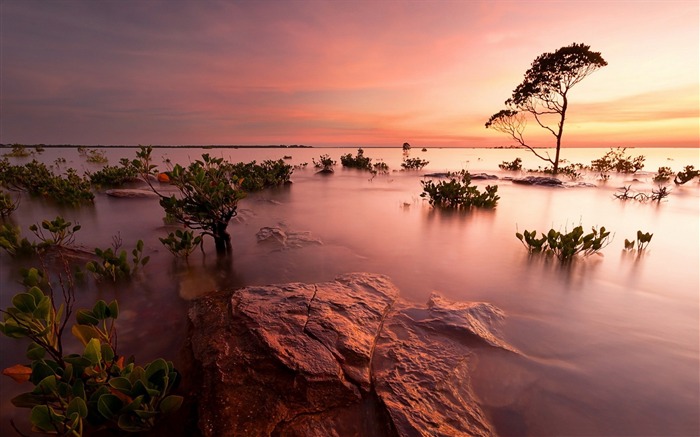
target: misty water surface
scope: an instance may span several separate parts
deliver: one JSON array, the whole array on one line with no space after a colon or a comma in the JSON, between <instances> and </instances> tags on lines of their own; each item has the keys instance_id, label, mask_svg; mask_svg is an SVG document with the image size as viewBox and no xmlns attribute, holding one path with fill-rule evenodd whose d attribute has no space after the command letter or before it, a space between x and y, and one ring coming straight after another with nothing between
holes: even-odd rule
<instances>
[{"instance_id":1,"label":"misty water surface","mask_svg":"<svg viewBox=\"0 0 700 437\"><path fill-rule=\"evenodd\" d=\"M617 201L613 195L622 184L647 193L656 186L650 179L661 164L678 171L688 163L700 168L698 150L629 149L628 154L647 154L646 174L612 176L609 182L584 179L598 187L552 188L519 186L505 180L487 182L498 184L501 198L496 209L455 212L435 210L419 197L421 174L465 168L502 177L519 175L498 170L497 163L521 156L527 169L542 164L524 151L471 149L412 149L411 156L430 160L430 165L420 172L394 172L372 178L369 173L341 168L339 156L357 149L155 149L156 163L162 165L161 155L184 164L206 152L236 161L278 159L291 154L290 164L310 163L307 168L294 171L292 185L252 194L239 204L239 213L228 228L233 238L233 257L217 258L211 240L206 241L206 256L195 251L188 265L174 260L157 239L175 228L164 226L162 210L155 199L115 199L98 192L94 207L61 208L24 197L11 220L23 227L57 215L82 225L76 242L88 248L108 247L118 232L128 250L141 238L152 260L134 282L115 285L90 286L78 292L79 306L91 306L96 299L118 299L122 310L118 321L119 351L144 363L160 356L177 361L186 330L187 301L210 292L250 285L298 281L319 283L346 272L365 271L389 275L406 299L424 303L433 290L454 301L488 301L506 312L500 334L524 355L484 354L474 361L472 384L497 430L504 435L695 435L699 434L699 327L700 186L696 181L673 189L669 198L661 204ZM553 260L529 255L514 235L517 230L571 229L580 223L586 228L605 226L615 237L599 256L594 256L563 266ZM257 241L256 234L264 226L280 227L290 232L303 231L323 242L285 251ZM21 286L17 285L19 265L3 253L0 257L2 272L0 302L4 309ZM0 380L3 436L9 429L9 418L26 416L27 411L12 408L8 399L26 389L5 377ZM24 361L25 344L1 337L0 368ZM638 230L655 234L648 250L640 256L622 251L624 238L633 238ZM81 170L100 168L86 164L73 149L48 149L38 158L50 164L59 155ZM365 149L366 156L386 161L392 170L400 169L401 149ZM326 153L339 162L334 175L316 175L310 160ZM607 151L600 149L563 150L563 157L587 164ZM121 157L134 158L135 149L111 149L107 151L112 166Z\"/></svg>"}]
</instances>

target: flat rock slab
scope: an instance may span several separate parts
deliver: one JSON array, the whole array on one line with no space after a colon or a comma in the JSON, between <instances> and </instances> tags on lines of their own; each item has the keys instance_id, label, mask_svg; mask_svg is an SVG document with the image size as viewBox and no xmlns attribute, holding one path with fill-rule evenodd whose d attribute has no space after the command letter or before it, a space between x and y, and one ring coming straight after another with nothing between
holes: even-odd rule
<instances>
[{"instance_id":1,"label":"flat rock slab","mask_svg":"<svg viewBox=\"0 0 700 437\"><path fill-rule=\"evenodd\" d=\"M158 195L151 190L139 189L112 189L104 191L108 196L120 198L149 198L158 197Z\"/></svg>"},{"instance_id":2,"label":"flat rock slab","mask_svg":"<svg viewBox=\"0 0 700 437\"><path fill-rule=\"evenodd\" d=\"M557 178L553 177L539 176L527 176L522 178L513 178L511 182L518 184L532 185L547 186L562 186L563 182Z\"/></svg>"},{"instance_id":3,"label":"flat rock slab","mask_svg":"<svg viewBox=\"0 0 700 437\"><path fill-rule=\"evenodd\" d=\"M252 286L195 300L189 314L191 325L189 342L197 373L202 378L198 398L200 429L204 436L419 436L492 435L492 430L470 388L468 366L471 355L487 349L518 353L494 334L493 325L503 316L498 309L484 303L453 303L434 294L425 306L410 305L399 298L399 291L386 276L367 273L341 275L333 281L315 284L295 283L265 286Z\"/></svg>"}]
</instances>

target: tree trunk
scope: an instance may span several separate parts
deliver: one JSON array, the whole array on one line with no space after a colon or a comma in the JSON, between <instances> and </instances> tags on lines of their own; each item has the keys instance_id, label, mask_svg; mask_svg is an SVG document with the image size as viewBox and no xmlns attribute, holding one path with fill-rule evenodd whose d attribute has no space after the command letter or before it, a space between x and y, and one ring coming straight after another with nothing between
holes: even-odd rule
<instances>
[{"instance_id":1,"label":"tree trunk","mask_svg":"<svg viewBox=\"0 0 700 437\"><path fill-rule=\"evenodd\" d=\"M220 254L230 252L231 248L230 235L227 231L227 223L217 223L213 235L215 244L216 252Z\"/></svg>"}]
</instances>

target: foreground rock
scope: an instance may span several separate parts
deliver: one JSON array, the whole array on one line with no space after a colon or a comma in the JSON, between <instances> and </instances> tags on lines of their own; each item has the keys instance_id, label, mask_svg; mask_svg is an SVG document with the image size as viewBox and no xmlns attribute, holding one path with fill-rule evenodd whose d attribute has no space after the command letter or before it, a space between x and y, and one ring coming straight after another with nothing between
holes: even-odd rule
<instances>
[{"instance_id":1,"label":"foreground rock","mask_svg":"<svg viewBox=\"0 0 700 437\"><path fill-rule=\"evenodd\" d=\"M301 248L311 245L321 245L323 244L321 240L315 237L308 231L292 231L284 229L280 227L263 227L257 232L256 237L258 242L272 245L279 250Z\"/></svg>"},{"instance_id":2,"label":"foreground rock","mask_svg":"<svg viewBox=\"0 0 700 437\"><path fill-rule=\"evenodd\" d=\"M385 276L365 273L342 275L331 282L315 284L298 283L249 287L196 300L190 311L190 342L197 373L202 376L199 404L200 431L206 436L344 436L348 435L383 436L492 435L491 428L470 388L468 367L471 354L487 350L515 351L493 334L493 326L503 315L494 307L481 303L453 303L433 294L426 307L416 307L400 300L398 290Z\"/></svg>"}]
</instances>

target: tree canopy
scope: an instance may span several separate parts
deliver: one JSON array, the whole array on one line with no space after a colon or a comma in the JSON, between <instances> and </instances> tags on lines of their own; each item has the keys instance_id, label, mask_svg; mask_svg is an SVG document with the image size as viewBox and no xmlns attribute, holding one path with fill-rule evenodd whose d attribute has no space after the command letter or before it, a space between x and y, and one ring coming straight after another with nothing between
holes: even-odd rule
<instances>
[{"instance_id":1,"label":"tree canopy","mask_svg":"<svg viewBox=\"0 0 700 437\"><path fill-rule=\"evenodd\" d=\"M484 126L507 134L521 146L530 150L538 157L552 164L554 174L558 172L560 149L569 101L568 94L573 87L594 72L607 64L599 52L592 52L589 45L574 43L559 49L552 53L545 53L537 57L526 72L522 83L517 86L509 99L505 101L506 108L491 116ZM548 154L542 155L526 142L523 135L527 122L527 115L532 116L539 126L548 131L556 138L556 153L554 159Z\"/></svg>"}]
</instances>

